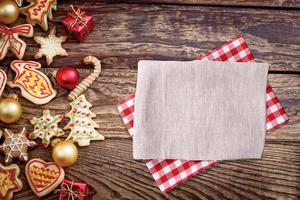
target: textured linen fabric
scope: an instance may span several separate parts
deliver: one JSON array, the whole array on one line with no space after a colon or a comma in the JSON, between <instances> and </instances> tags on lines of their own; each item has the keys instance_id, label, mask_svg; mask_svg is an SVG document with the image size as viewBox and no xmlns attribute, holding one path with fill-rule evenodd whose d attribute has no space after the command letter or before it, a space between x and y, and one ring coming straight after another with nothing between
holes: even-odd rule
<instances>
[{"instance_id":1,"label":"textured linen fabric","mask_svg":"<svg viewBox=\"0 0 300 200\"><path fill-rule=\"evenodd\" d=\"M135 130L138 134L133 135L133 153L135 159L174 159L197 160L218 160L239 159L260 158L263 150L266 127L266 110L265 105L268 65L261 63L231 63L204 61L191 61L187 62L171 61L140 61L138 68L138 77L135 101Z\"/></svg>"}]
</instances>

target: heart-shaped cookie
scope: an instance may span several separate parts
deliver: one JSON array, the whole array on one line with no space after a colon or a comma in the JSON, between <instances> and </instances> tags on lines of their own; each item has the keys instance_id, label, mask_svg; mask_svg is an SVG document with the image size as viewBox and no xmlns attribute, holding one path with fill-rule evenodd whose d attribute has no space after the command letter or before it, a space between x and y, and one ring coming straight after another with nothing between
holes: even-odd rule
<instances>
[{"instance_id":1,"label":"heart-shaped cookie","mask_svg":"<svg viewBox=\"0 0 300 200\"><path fill-rule=\"evenodd\" d=\"M59 186L63 180L65 175L64 169L61 167L52 162L46 162L40 159L32 159L26 164L25 171L26 176L29 184L34 193L39 197L45 196Z\"/></svg>"},{"instance_id":2,"label":"heart-shaped cookie","mask_svg":"<svg viewBox=\"0 0 300 200\"><path fill-rule=\"evenodd\" d=\"M2 94L7 82L7 76L5 72L1 69L0 70L0 98Z\"/></svg>"}]
</instances>

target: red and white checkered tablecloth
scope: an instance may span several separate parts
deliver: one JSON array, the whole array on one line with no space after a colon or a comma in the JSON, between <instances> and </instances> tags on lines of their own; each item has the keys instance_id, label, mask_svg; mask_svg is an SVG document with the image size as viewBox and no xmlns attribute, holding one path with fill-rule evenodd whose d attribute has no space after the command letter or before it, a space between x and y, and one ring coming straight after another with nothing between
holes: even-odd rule
<instances>
[{"instance_id":1,"label":"red and white checkered tablecloth","mask_svg":"<svg viewBox=\"0 0 300 200\"><path fill-rule=\"evenodd\" d=\"M219 161L198 161L176 160L146 160L145 162L156 182L162 192L167 192L184 181L196 174L216 164ZM221 46L197 58L197 60L227 61L232 62L253 62L254 58L242 36L237 38L228 42ZM288 122L288 117L272 88L268 83L266 90L266 107L267 111L266 128L269 131L282 125ZM117 108L123 120L123 121L131 136L134 134L134 99L135 95L133 94L119 102Z\"/></svg>"}]
</instances>

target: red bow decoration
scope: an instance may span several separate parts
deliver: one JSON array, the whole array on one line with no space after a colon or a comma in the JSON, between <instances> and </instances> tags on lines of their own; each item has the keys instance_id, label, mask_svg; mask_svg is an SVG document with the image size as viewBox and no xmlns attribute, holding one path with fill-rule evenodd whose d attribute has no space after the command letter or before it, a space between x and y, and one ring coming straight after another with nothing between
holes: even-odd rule
<instances>
[{"instance_id":1,"label":"red bow decoration","mask_svg":"<svg viewBox=\"0 0 300 200\"><path fill-rule=\"evenodd\" d=\"M33 36L33 29L32 25L28 24L19 25L14 27L10 28L2 24L0 24L0 32L1 36L0 41L0 60L1 60L5 57L8 50L9 49L16 55L18 59L22 59L24 55L27 44L19 38L19 35L23 36L28 38Z\"/></svg>"}]
</instances>

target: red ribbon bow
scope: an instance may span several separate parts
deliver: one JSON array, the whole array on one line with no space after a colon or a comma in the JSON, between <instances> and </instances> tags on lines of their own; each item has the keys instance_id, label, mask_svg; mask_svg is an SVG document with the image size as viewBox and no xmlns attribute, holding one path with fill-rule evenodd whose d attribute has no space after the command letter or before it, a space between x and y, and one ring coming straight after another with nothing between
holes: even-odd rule
<instances>
[{"instance_id":1,"label":"red ribbon bow","mask_svg":"<svg viewBox=\"0 0 300 200\"><path fill-rule=\"evenodd\" d=\"M0 24L0 34L2 35L0 39L0 61L5 55L2 54L6 54L8 48L10 48L13 53L17 55L21 53L21 50L26 43L20 39L19 39L18 35L21 35L27 37L31 37L33 32L33 28L30 24L26 24L20 25L10 28L2 24Z\"/></svg>"}]
</instances>

